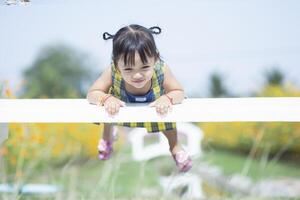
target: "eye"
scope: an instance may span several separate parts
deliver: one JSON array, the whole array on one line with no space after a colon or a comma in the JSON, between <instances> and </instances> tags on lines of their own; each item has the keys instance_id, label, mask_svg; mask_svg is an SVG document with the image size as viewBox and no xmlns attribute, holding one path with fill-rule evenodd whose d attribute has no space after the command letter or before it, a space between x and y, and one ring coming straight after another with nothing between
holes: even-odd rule
<instances>
[{"instance_id":1,"label":"eye","mask_svg":"<svg viewBox=\"0 0 300 200\"><path fill-rule=\"evenodd\" d=\"M127 72L131 72L132 70L132 68L124 68L124 71Z\"/></svg>"},{"instance_id":2,"label":"eye","mask_svg":"<svg viewBox=\"0 0 300 200\"><path fill-rule=\"evenodd\" d=\"M143 66L142 69L145 70L146 70L150 68L150 66Z\"/></svg>"}]
</instances>

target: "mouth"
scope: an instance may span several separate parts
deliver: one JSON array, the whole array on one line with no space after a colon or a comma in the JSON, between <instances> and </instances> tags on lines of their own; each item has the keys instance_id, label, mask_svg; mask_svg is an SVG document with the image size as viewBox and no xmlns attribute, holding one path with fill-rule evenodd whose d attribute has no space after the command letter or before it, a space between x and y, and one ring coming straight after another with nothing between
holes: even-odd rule
<instances>
[{"instance_id":1,"label":"mouth","mask_svg":"<svg viewBox=\"0 0 300 200\"><path fill-rule=\"evenodd\" d=\"M133 80L132 82L136 83L140 83L144 81L145 80Z\"/></svg>"}]
</instances>

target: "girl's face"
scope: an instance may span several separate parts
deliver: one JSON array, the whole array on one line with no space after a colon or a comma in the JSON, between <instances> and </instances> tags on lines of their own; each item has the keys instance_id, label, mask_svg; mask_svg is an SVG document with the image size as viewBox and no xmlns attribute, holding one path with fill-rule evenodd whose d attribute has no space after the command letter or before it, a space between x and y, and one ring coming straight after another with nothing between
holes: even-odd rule
<instances>
[{"instance_id":1,"label":"girl's face","mask_svg":"<svg viewBox=\"0 0 300 200\"><path fill-rule=\"evenodd\" d=\"M124 61L121 57L117 63L118 69L119 69L122 76L122 77L126 83L134 87L134 88L141 89L146 86L146 84L150 81L151 81L153 75L155 62L155 58L153 57L147 57L148 63L144 64L143 63L138 53L136 53L135 56L135 65L129 66L125 66Z\"/></svg>"}]
</instances>

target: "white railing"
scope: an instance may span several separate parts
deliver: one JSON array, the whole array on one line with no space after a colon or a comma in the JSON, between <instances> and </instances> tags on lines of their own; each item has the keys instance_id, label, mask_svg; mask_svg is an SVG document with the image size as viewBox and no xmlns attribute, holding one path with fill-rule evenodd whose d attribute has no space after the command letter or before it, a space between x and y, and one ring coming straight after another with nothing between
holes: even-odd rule
<instances>
[{"instance_id":1,"label":"white railing","mask_svg":"<svg viewBox=\"0 0 300 200\"><path fill-rule=\"evenodd\" d=\"M183 103L178 105L174 105L171 113L164 117L158 116L154 108L151 108L144 104L128 104L128 106L121 108L119 114L113 117L107 115L103 107L99 107L89 104L86 99L19 99L15 100L5 99L0 99L0 146L8 135L8 123L55 122L84 122L88 123L97 122L147 122L151 121L190 122L230 122L234 121L295 122L300 122L300 98L220 98L216 99L212 98L203 98L201 99L185 99ZM144 141L145 137L149 135L144 129L133 129L129 134L130 139L132 146L133 159L140 161L150 159L154 157L169 154L167 140L160 134L155 135L159 138L159 143L145 146ZM198 175L189 173L191 174L180 175L169 177L160 177L160 183L166 193L170 193L178 187L183 186L187 186L187 190L188 196L196 199L205 198L201 189L202 182ZM179 134L184 134L187 138L187 144L183 145L190 155L201 156L200 143L203 134L200 129L190 124L179 123L177 127Z\"/></svg>"},{"instance_id":2,"label":"white railing","mask_svg":"<svg viewBox=\"0 0 300 200\"><path fill-rule=\"evenodd\" d=\"M120 109L119 114L113 117L107 115L103 107L99 107L89 104L86 99L17 99L13 100L9 99L0 99L0 123L13 123L50 122L84 122L88 123L93 122L158 122L220 122L243 121L263 121L268 122L272 121L293 122L300 122L300 98L296 97L292 98L199 98L185 99L183 103L178 105L174 105L171 113L164 117L157 115L155 108L151 108L144 104L132 104Z\"/></svg>"}]
</instances>

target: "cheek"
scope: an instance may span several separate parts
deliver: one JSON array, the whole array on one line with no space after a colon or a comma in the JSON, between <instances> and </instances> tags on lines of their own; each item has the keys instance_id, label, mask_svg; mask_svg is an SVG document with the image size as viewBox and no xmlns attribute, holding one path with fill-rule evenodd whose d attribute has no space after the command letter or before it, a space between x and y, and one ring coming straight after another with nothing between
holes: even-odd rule
<instances>
[{"instance_id":1,"label":"cheek","mask_svg":"<svg viewBox=\"0 0 300 200\"><path fill-rule=\"evenodd\" d=\"M123 73L122 76L122 78L126 80L130 80L131 78L131 74Z\"/></svg>"},{"instance_id":2,"label":"cheek","mask_svg":"<svg viewBox=\"0 0 300 200\"><path fill-rule=\"evenodd\" d=\"M129 73L125 73L124 71L119 70L120 73L123 78L126 77L130 76L130 74Z\"/></svg>"},{"instance_id":3,"label":"cheek","mask_svg":"<svg viewBox=\"0 0 300 200\"><path fill-rule=\"evenodd\" d=\"M147 78L151 79L154 73L154 71L152 70L146 73Z\"/></svg>"}]
</instances>

